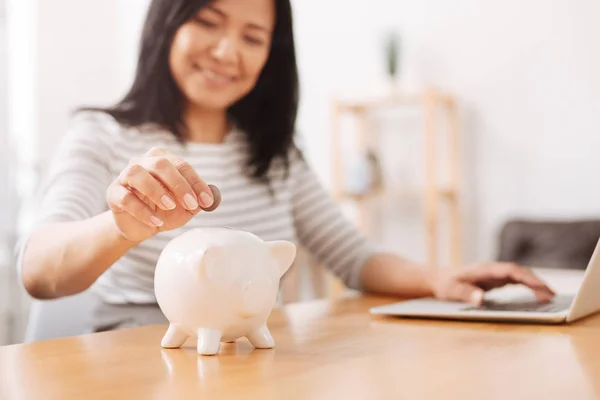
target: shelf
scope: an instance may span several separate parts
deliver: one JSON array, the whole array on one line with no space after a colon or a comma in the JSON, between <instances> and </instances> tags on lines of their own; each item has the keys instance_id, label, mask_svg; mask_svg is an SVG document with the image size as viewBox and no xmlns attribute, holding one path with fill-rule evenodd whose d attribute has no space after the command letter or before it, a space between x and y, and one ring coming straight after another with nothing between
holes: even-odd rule
<instances>
[{"instance_id":1,"label":"shelf","mask_svg":"<svg viewBox=\"0 0 600 400\"><path fill-rule=\"evenodd\" d=\"M425 227L427 246L427 263L432 266L438 266L441 240L447 241L451 265L461 266L462 252L462 224L459 204L460 162L459 122L458 104L452 95L433 88L425 88L417 92L409 93L400 91L387 93L384 97L341 98L333 99L331 139L333 188L334 198L339 202L353 202L358 212L355 217L357 226L365 232L369 232L369 222L368 213L372 212L369 201L388 198L399 199L408 197L423 201L425 217ZM408 108L418 108L422 111L424 148L423 159L425 166L424 183L415 185L392 184L386 181L381 188L362 194L349 193L345 190L344 155L342 143L342 115L348 113L354 117L352 122L356 125L355 141L359 152L364 153L378 137L368 124L371 111ZM447 237L443 237L439 231L442 212L447 213L450 220ZM446 177L438 176L441 170L439 166L442 162L449 163L442 168ZM441 146L442 139L449 141L446 147ZM446 157L441 157L442 152L447 152Z\"/></svg>"},{"instance_id":2,"label":"shelf","mask_svg":"<svg viewBox=\"0 0 600 400\"><path fill-rule=\"evenodd\" d=\"M420 106L427 100L428 96L435 96L437 100L447 104L453 102L453 99L451 95L430 89L421 93L411 94L394 94L383 97L375 97L371 98L354 100L350 99L338 100L337 105L340 111L363 111L373 109L379 109L383 108L396 107L400 105L409 105Z\"/></svg>"},{"instance_id":3,"label":"shelf","mask_svg":"<svg viewBox=\"0 0 600 400\"><path fill-rule=\"evenodd\" d=\"M343 192L337 196L338 200L350 200L360 202L383 197L387 195L402 197L406 196L423 195L428 188L425 187L414 186L410 187L401 187L385 188L373 190L365 194L358 194ZM456 199L456 191L450 188L440 188L435 191L439 196L447 200L452 200Z\"/></svg>"}]
</instances>

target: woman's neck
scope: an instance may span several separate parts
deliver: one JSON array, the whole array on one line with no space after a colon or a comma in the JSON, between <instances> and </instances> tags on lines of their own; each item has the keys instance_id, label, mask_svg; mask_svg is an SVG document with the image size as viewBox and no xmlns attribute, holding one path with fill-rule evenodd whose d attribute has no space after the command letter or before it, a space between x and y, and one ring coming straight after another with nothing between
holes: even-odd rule
<instances>
[{"instance_id":1,"label":"woman's neck","mask_svg":"<svg viewBox=\"0 0 600 400\"><path fill-rule=\"evenodd\" d=\"M229 130L227 115L226 110L209 110L189 107L184 114L184 121L188 130L189 136L189 141L200 143L222 143Z\"/></svg>"}]
</instances>

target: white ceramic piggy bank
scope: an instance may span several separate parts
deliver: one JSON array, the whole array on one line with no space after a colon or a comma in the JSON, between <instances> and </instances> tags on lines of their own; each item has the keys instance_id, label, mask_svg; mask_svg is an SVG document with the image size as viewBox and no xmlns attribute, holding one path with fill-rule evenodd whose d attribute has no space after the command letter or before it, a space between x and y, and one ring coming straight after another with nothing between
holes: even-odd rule
<instances>
[{"instance_id":1,"label":"white ceramic piggy bank","mask_svg":"<svg viewBox=\"0 0 600 400\"><path fill-rule=\"evenodd\" d=\"M171 324L160 345L166 348L180 348L188 337L197 337L197 350L202 355L215 355L219 350L221 342L231 342L244 336L257 348L272 348L275 343L265 323L276 302L280 279L294 261L297 249L292 243L284 241L267 242L248 232L226 228L198 228L185 232L169 242L160 255L155 272L155 293L159 306Z\"/></svg>"}]
</instances>

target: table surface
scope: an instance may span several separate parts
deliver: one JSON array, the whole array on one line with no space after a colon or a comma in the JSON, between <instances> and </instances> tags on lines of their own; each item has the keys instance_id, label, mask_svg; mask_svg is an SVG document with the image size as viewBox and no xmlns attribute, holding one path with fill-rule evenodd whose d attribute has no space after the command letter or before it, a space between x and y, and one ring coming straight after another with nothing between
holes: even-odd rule
<instances>
[{"instance_id":1,"label":"table surface","mask_svg":"<svg viewBox=\"0 0 600 400\"><path fill-rule=\"evenodd\" d=\"M273 350L255 350L244 338L233 344L223 344L218 356L199 356L191 339L180 349L162 349L159 344L167 326L151 326L20 345L0 347L0 399L176 399L199 398L238 399L509 399L600 399L600 315L592 316L571 325L550 326L529 324L438 321L369 316L368 307L392 302L396 299L355 295L333 301L325 300L291 305L273 311L268 323L277 344ZM575 285L577 280L562 279Z\"/></svg>"}]
</instances>

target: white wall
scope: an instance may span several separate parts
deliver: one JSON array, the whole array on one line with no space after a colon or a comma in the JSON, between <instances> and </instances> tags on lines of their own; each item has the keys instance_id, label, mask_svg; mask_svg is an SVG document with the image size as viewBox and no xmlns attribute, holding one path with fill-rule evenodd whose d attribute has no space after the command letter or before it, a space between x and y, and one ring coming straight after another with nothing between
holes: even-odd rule
<instances>
[{"instance_id":1,"label":"white wall","mask_svg":"<svg viewBox=\"0 0 600 400\"><path fill-rule=\"evenodd\" d=\"M366 2L334 0L298 0L294 2L301 74L303 81L303 103L299 126L307 137L312 159L323 179L328 180L329 101L336 92L357 93L382 86L383 68L380 38L387 28L394 27L402 33L404 50L402 72L410 73L409 84L432 84L453 92L458 98L464 114L465 174L464 212L467 224L466 241L467 261L495 257L496 231L506 218L517 215L555 218L600 217L600 188L595 185L600 167L598 152L600 145L600 26L597 22L600 14L600 2L593 0L509 0L503 1L447 0L377 0ZM409 253L413 243L401 242L396 248Z\"/></svg>"},{"instance_id":2,"label":"white wall","mask_svg":"<svg viewBox=\"0 0 600 400\"><path fill-rule=\"evenodd\" d=\"M50 2L41 0L37 2L38 11L37 42L37 97L38 107L37 118L39 139L38 148L43 166L56 145L56 137L62 134L66 128L70 113L77 107L85 105L107 105L117 100L124 92L127 76L123 73L126 65L122 55L122 28L119 24L120 0L87 1L69 0L55 0Z\"/></svg>"},{"instance_id":3,"label":"white wall","mask_svg":"<svg viewBox=\"0 0 600 400\"><path fill-rule=\"evenodd\" d=\"M7 35L6 14L5 9L6 5L4 1L0 0L0 204L9 204L8 201L11 191L11 180L8 171L12 160L10 148L10 142L9 137L6 133L8 124L7 117L7 75L8 65L7 56ZM0 265L2 262L2 253L3 241L9 233L14 221L11 209L0 211Z\"/></svg>"}]
</instances>

